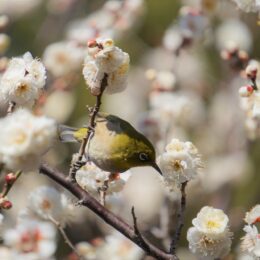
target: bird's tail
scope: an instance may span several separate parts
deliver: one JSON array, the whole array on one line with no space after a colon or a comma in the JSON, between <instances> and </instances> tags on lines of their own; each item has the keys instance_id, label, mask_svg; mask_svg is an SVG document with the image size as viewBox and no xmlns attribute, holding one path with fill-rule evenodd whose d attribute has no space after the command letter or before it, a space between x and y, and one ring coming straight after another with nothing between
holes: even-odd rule
<instances>
[{"instance_id":1,"label":"bird's tail","mask_svg":"<svg viewBox=\"0 0 260 260\"><path fill-rule=\"evenodd\" d=\"M87 128L74 128L64 125L59 125L58 128L58 135L61 142L81 142L86 135L87 131L88 131Z\"/></svg>"}]
</instances>

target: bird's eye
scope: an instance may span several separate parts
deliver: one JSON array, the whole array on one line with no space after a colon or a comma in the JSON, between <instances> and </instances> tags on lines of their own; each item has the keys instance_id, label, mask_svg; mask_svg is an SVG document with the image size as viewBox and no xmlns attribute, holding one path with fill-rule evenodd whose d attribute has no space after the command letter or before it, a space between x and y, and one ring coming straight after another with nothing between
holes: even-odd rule
<instances>
[{"instance_id":1,"label":"bird's eye","mask_svg":"<svg viewBox=\"0 0 260 260\"><path fill-rule=\"evenodd\" d=\"M149 157L146 153L140 153L139 155L139 159L142 161L146 161L150 158Z\"/></svg>"}]
</instances>

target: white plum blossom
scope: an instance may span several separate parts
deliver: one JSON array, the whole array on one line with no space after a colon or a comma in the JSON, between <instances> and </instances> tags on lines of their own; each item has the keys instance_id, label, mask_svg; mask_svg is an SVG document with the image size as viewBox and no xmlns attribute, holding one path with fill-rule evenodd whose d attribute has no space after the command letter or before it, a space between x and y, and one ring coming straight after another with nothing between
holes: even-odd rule
<instances>
[{"instance_id":1,"label":"white plum blossom","mask_svg":"<svg viewBox=\"0 0 260 260\"><path fill-rule=\"evenodd\" d=\"M251 49L252 45L252 34L246 24L244 23L240 20L232 18L225 20L217 29L216 34L216 43L219 50L232 49L236 48L241 50L248 51Z\"/></svg>"},{"instance_id":2,"label":"white plum blossom","mask_svg":"<svg viewBox=\"0 0 260 260\"><path fill-rule=\"evenodd\" d=\"M178 188L183 183L189 181L193 179L197 176L198 170L202 168L203 166L202 162L201 157L196 147L190 142L182 142L177 139L172 139L170 143L166 147L166 151L158 159L159 165L163 173L163 178L166 185L171 189Z\"/></svg>"},{"instance_id":3,"label":"white plum blossom","mask_svg":"<svg viewBox=\"0 0 260 260\"><path fill-rule=\"evenodd\" d=\"M5 245L12 249L12 259L28 259L32 260L41 259L50 259L56 251L56 230L54 226L50 223L46 222L40 222L33 220L26 220L26 221L19 222L15 228L6 230L3 236Z\"/></svg>"},{"instance_id":4,"label":"white plum blossom","mask_svg":"<svg viewBox=\"0 0 260 260\"><path fill-rule=\"evenodd\" d=\"M231 1L235 2L240 9L246 12L260 12L260 1L258 0L233 0Z\"/></svg>"},{"instance_id":5,"label":"white plum blossom","mask_svg":"<svg viewBox=\"0 0 260 260\"><path fill-rule=\"evenodd\" d=\"M85 59L85 62L83 70L83 75L87 84L91 91L92 95L99 95L101 91L101 86L102 80L106 73L107 79L106 93L111 94L123 91L126 87L128 71L129 67L129 55L121 50L121 49L115 46L113 40L109 39L98 38L88 42L88 54Z\"/></svg>"},{"instance_id":6,"label":"white plum blossom","mask_svg":"<svg viewBox=\"0 0 260 260\"><path fill-rule=\"evenodd\" d=\"M152 81L152 89L155 91L171 91L175 88L176 82L176 76L170 71L165 70L159 71L157 71L153 69L150 69L146 71L146 77L147 79Z\"/></svg>"},{"instance_id":7,"label":"white plum blossom","mask_svg":"<svg viewBox=\"0 0 260 260\"><path fill-rule=\"evenodd\" d=\"M241 247L242 251L249 253L252 256L256 259L259 259L260 255L260 236L257 227L254 225L246 225L243 229L246 233L246 234L242 239Z\"/></svg>"},{"instance_id":8,"label":"white plum blossom","mask_svg":"<svg viewBox=\"0 0 260 260\"><path fill-rule=\"evenodd\" d=\"M252 113L252 117L257 119L260 120L260 91L256 91L255 94L253 105Z\"/></svg>"},{"instance_id":9,"label":"white plum blossom","mask_svg":"<svg viewBox=\"0 0 260 260\"><path fill-rule=\"evenodd\" d=\"M10 61L7 69L3 75L0 82L0 94L3 99L7 102L13 102L18 105L25 106L32 106L38 97L46 82L46 71L44 65L38 60L33 58L31 54L28 52L21 57L14 58Z\"/></svg>"},{"instance_id":10,"label":"white plum blossom","mask_svg":"<svg viewBox=\"0 0 260 260\"><path fill-rule=\"evenodd\" d=\"M67 197L54 188L46 186L41 186L30 192L27 205L28 211L33 213L40 218L46 220L53 220L60 223L63 226L71 213L71 206L69 202Z\"/></svg>"},{"instance_id":11,"label":"white plum blossom","mask_svg":"<svg viewBox=\"0 0 260 260\"><path fill-rule=\"evenodd\" d=\"M96 194L103 188L106 187L106 194L110 194L118 192L120 192L123 188L125 184L125 181L121 178L120 174L111 174L110 172L106 172L97 167L94 163L90 162L84 166L79 169L76 174L76 179L79 185L84 189L90 192L95 195Z\"/></svg>"},{"instance_id":12,"label":"white plum blossom","mask_svg":"<svg viewBox=\"0 0 260 260\"><path fill-rule=\"evenodd\" d=\"M84 56L84 51L73 43L64 41L65 42L58 42L50 44L45 50L43 56L43 62L48 70L56 77L60 77L64 76L69 73L73 72L80 68L83 62Z\"/></svg>"},{"instance_id":13,"label":"white plum blossom","mask_svg":"<svg viewBox=\"0 0 260 260\"><path fill-rule=\"evenodd\" d=\"M192 253L196 254L200 259L206 259L210 260L224 257L229 253L231 245L231 240L232 234L229 230L228 221L229 221L227 215L221 210L206 206L201 209L196 218L192 220L193 227L189 228L187 234L187 239L189 242L189 247Z\"/></svg>"},{"instance_id":14,"label":"white plum blossom","mask_svg":"<svg viewBox=\"0 0 260 260\"><path fill-rule=\"evenodd\" d=\"M6 167L12 170L31 170L38 166L40 158L52 145L55 138L57 129L55 121L44 116L35 116L29 111L25 109L19 109L7 117L0 119L0 161L5 164Z\"/></svg>"}]
</instances>

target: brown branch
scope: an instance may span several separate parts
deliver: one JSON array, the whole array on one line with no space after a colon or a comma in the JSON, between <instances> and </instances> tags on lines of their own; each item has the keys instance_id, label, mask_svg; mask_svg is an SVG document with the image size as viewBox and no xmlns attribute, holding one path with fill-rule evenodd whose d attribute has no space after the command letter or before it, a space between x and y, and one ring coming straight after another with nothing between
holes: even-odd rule
<instances>
[{"instance_id":1,"label":"brown branch","mask_svg":"<svg viewBox=\"0 0 260 260\"><path fill-rule=\"evenodd\" d=\"M186 206L186 195L185 190L188 182L187 181L181 184L181 202L179 211L177 217L177 225L175 233L171 243L169 252L174 255L180 238L182 229L184 225L184 214Z\"/></svg>"},{"instance_id":2,"label":"brown branch","mask_svg":"<svg viewBox=\"0 0 260 260\"><path fill-rule=\"evenodd\" d=\"M78 184L67 179L64 174L55 169L52 168L45 164L40 166L40 172L53 180L64 188L69 191L80 200L80 204L88 208L92 211L102 219L108 224L125 236L141 248L148 254L153 257L159 260L178 260L178 257L176 255L167 253L157 247L144 238L143 240L147 246L144 247L140 242L133 227L132 227L120 218L110 211L104 207L94 198L87 192L81 188Z\"/></svg>"},{"instance_id":3,"label":"brown branch","mask_svg":"<svg viewBox=\"0 0 260 260\"><path fill-rule=\"evenodd\" d=\"M7 197L7 195L13 186L14 184L21 175L22 173L22 171L18 171L15 175L13 179L14 180L10 182L6 180L2 191L0 195L1 198L4 198L6 195Z\"/></svg>"},{"instance_id":4,"label":"brown branch","mask_svg":"<svg viewBox=\"0 0 260 260\"><path fill-rule=\"evenodd\" d=\"M102 103L101 101L103 93L107 85L107 81L108 75L105 73L101 83L101 90L99 95L97 95L96 102L96 103L91 112L91 116L90 121L88 126L88 130L86 136L83 140L80 147L78 154L78 158L77 158L76 162L72 163L71 170L70 168L69 178L71 181L75 181L75 177L76 173L79 169L84 164L82 161L87 146L89 141L93 135L94 134L95 126L95 120L98 113L100 109L100 107Z\"/></svg>"}]
</instances>

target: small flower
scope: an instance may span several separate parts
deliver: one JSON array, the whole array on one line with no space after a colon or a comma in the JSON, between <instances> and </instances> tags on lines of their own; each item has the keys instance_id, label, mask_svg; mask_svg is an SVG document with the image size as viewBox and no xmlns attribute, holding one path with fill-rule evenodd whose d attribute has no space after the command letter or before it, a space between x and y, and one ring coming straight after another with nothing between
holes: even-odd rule
<instances>
[{"instance_id":1,"label":"small flower","mask_svg":"<svg viewBox=\"0 0 260 260\"><path fill-rule=\"evenodd\" d=\"M206 206L201 209L197 216L192 222L194 226L188 229L187 238L189 242L189 247L191 251L195 254L201 259L210 259L221 258L225 256L229 253L231 245L231 240L232 234L229 230L228 222L228 218L225 213L221 210Z\"/></svg>"},{"instance_id":2,"label":"small flower","mask_svg":"<svg viewBox=\"0 0 260 260\"><path fill-rule=\"evenodd\" d=\"M161 169L163 173L164 180L167 186L172 187L170 188L179 187L183 183L190 180L195 178L199 169L202 168L202 162L200 156L196 147L190 142L182 142L177 139L173 139L166 147L166 152L161 155L158 160Z\"/></svg>"},{"instance_id":3,"label":"small flower","mask_svg":"<svg viewBox=\"0 0 260 260\"><path fill-rule=\"evenodd\" d=\"M41 156L51 147L56 136L56 124L54 120L43 116L37 117L27 110L21 109L11 114L11 115L0 120L0 161L5 164L6 167L12 170L30 170L37 167Z\"/></svg>"},{"instance_id":4,"label":"small flower","mask_svg":"<svg viewBox=\"0 0 260 260\"><path fill-rule=\"evenodd\" d=\"M253 118L260 119L260 92L258 91L256 91L255 94L253 103L252 116Z\"/></svg>"},{"instance_id":5,"label":"small flower","mask_svg":"<svg viewBox=\"0 0 260 260\"><path fill-rule=\"evenodd\" d=\"M67 197L59 192L54 188L45 186L40 186L42 187L37 188L30 193L29 195L28 202L27 206L30 212L34 213L39 217L45 220L53 219L63 225L64 225L70 213L71 208Z\"/></svg>"},{"instance_id":6,"label":"small flower","mask_svg":"<svg viewBox=\"0 0 260 260\"><path fill-rule=\"evenodd\" d=\"M23 58L13 58L10 62L7 69L3 75L1 79L1 83L0 94L6 102L14 102L18 105L25 106L32 106L39 95L46 82L46 73L45 68L42 63L38 60L33 58L31 54L28 52L23 55Z\"/></svg>"},{"instance_id":7,"label":"small flower","mask_svg":"<svg viewBox=\"0 0 260 260\"><path fill-rule=\"evenodd\" d=\"M48 70L56 77L61 77L76 70L80 68L80 67L83 62L84 55L84 51L75 45L69 42L59 42L51 44L45 49L43 56L43 62Z\"/></svg>"},{"instance_id":8,"label":"small flower","mask_svg":"<svg viewBox=\"0 0 260 260\"><path fill-rule=\"evenodd\" d=\"M107 187L106 194L111 194L116 192L120 192L123 189L125 182L120 176L119 174L112 174L108 172L106 172L97 167L95 164L90 162L91 163L88 163L79 170L78 170L76 175L76 179L79 185L84 189L94 194L96 194L104 187Z\"/></svg>"},{"instance_id":9,"label":"small flower","mask_svg":"<svg viewBox=\"0 0 260 260\"><path fill-rule=\"evenodd\" d=\"M250 211L246 213L245 220L246 223L250 225L253 224L257 223L255 222L260 222L260 205L257 205L253 207Z\"/></svg>"},{"instance_id":10,"label":"small flower","mask_svg":"<svg viewBox=\"0 0 260 260\"><path fill-rule=\"evenodd\" d=\"M5 232L3 237L5 245L11 247L14 259L49 259L54 253L56 249L56 243L55 239L56 235L56 231L53 225L49 223L45 222L40 222L32 220L26 220L28 221L23 221L17 225L14 229L9 229Z\"/></svg>"},{"instance_id":11,"label":"small flower","mask_svg":"<svg viewBox=\"0 0 260 260\"><path fill-rule=\"evenodd\" d=\"M85 59L85 64L83 69L83 73L85 80L93 95L99 95L101 91L101 86L102 80L106 73L108 77L107 80L106 93L111 94L123 91L125 89L129 65L129 55L114 45L113 40L109 39L97 38L96 40L92 40L88 42L88 54Z\"/></svg>"},{"instance_id":12,"label":"small flower","mask_svg":"<svg viewBox=\"0 0 260 260\"><path fill-rule=\"evenodd\" d=\"M242 239L241 247L242 251L246 251L247 252L254 257L255 257L258 259L260 256L260 236L258 232L258 230L256 226L246 225L243 230L247 233L246 234Z\"/></svg>"},{"instance_id":13,"label":"small flower","mask_svg":"<svg viewBox=\"0 0 260 260\"><path fill-rule=\"evenodd\" d=\"M198 231L208 235L208 236L217 237L217 236L222 234L228 227L228 221L229 221L227 216L223 211L219 209L215 209L207 206L202 208L195 219L193 219L192 223Z\"/></svg>"}]
</instances>

